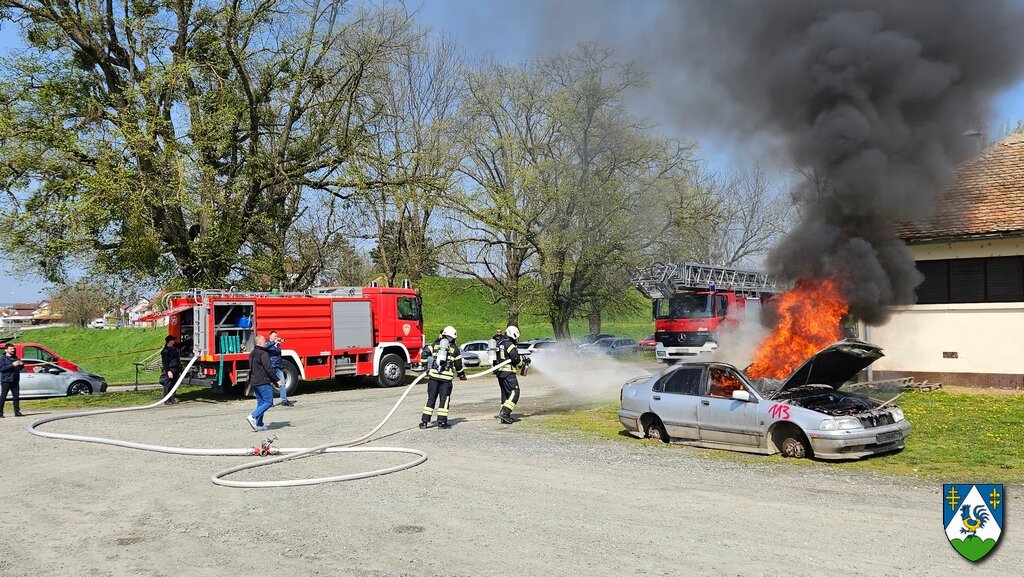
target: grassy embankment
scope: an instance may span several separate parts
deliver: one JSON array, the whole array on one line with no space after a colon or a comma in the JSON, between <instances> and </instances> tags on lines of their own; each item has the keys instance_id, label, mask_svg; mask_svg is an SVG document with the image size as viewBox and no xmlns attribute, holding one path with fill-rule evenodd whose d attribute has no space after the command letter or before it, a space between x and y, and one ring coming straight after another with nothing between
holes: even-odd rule
<instances>
[{"instance_id":1,"label":"grassy embankment","mask_svg":"<svg viewBox=\"0 0 1024 577\"><path fill-rule=\"evenodd\" d=\"M142 362L156 355L163 344L166 328L143 329L133 328L109 329L46 328L23 331L18 341L41 343L87 370L102 375L112 384L130 384L135 382L135 362ZM445 325L452 324L458 329L461 342L490 338L496 328L505 326L507 316L504 304L490 304L485 291L473 285L468 279L425 278L420 287L424 302L425 331L429 339L436 336ZM647 301L636 293L636 312L608 319L602 328L607 332L640 338L653 331L653 322L649 318ZM522 315L520 328L524 339L552 337L554 333L541 310L530 310ZM580 320L571 325L574 336L588 333L586 321ZM142 371L139 377L141 383L151 383L157 381L158 373Z\"/></svg>"}]
</instances>

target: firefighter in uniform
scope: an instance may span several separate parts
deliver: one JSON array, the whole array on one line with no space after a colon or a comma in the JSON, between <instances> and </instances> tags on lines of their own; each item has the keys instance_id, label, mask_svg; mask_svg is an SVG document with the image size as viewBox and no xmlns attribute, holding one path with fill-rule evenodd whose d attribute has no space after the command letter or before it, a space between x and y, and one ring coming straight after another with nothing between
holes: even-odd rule
<instances>
[{"instance_id":1,"label":"firefighter in uniform","mask_svg":"<svg viewBox=\"0 0 1024 577\"><path fill-rule=\"evenodd\" d=\"M529 358L519 354L516 344L520 336L520 330L515 326L508 326L502 335L497 338L497 352L494 365L507 361L511 363L495 371L500 388L501 400L501 407L498 416L502 423L509 424L514 422L511 414L520 398L520 390L516 374L532 361Z\"/></svg>"},{"instance_id":2,"label":"firefighter in uniform","mask_svg":"<svg viewBox=\"0 0 1024 577\"><path fill-rule=\"evenodd\" d=\"M453 379L457 373L460 380L467 380L464 368L460 350L456 343L457 332L455 328L447 325L435 341L424 348L424 356L431 356L428 372L428 395L427 402L424 407L419 428L426 429L434 412L435 400L437 404L437 425L439 429L447 429L452 426L448 423L448 417L450 398L453 386Z\"/></svg>"}]
</instances>

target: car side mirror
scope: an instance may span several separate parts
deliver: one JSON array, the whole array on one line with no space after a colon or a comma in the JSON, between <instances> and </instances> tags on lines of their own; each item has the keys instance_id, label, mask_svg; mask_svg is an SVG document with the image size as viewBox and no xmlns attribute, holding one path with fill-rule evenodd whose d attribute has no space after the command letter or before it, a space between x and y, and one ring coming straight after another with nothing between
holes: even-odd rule
<instances>
[{"instance_id":1,"label":"car side mirror","mask_svg":"<svg viewBox=\"0 0 1024 577\"><path fill-rule=\"evenodd\" d=\"M750 393L745 390L734 390L732 393L732 399L745 402L749 402L751 399Z\"/></svg>"},{"instance_id":2,"label":"car side mirror","mask_svg":"<svg viewBox=\"0 0 1024 577\"><path fill-rule=\"evenodd\" d=\"M46 371L47 373L56 375L60 374L60 370L55 368L51 368Z\"/></svg>"}]
</instances>

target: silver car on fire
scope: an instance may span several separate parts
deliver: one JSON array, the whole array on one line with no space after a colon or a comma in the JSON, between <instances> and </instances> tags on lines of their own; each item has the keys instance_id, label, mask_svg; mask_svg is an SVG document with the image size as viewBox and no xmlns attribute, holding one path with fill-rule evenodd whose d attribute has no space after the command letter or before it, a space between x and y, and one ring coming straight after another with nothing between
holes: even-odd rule
<instances>
[{"instance_id":1,"label":"silver car on fire","mask_svg":"<svg viewBox=\"0 0 1024 577\"><path fill-rule=\"evenodd\" d=\"M878 346L848 338L829 346L814 355L783 381L764 379L752 380L731 364L712 362L692 362L671 366L658 375L633 379L622 386L619 419L628 432L639 437L681 442L701 446L767 454L778 452L790 457L814 457L824 459L853 459L902 449L912 427L898 406L862 396L840 392L840 388L883 354Z\"/></svg>"}]
</instances>

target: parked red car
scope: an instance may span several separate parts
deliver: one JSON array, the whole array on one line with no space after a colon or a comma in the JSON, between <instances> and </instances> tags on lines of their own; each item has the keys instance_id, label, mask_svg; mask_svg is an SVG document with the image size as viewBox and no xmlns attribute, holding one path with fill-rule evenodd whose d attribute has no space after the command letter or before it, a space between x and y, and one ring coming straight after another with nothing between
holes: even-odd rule
<instances>
[{"instance_id":1,"label":"parked red car","mask_svg":"<svg viewBox=\"0 0 1024 577\"><path fill-rule=\"evenodd\" d=\"M637 343L638 348L642 350L655 350L657 342L655 339L655 335L652 334Z\"/></svg>"},{"instance_id":2,"label":"parked red car","mask_svg":"<svg viewBox=\"0 0 1024 577\"><path fill-rule=\"evenodd\" d=\"M33 360L53 363L63 368L73 371L81 371L82 369L75 364L61 357L41 344L35 343L24 343L14 342L17 358L25 360Z\"/></svg>"}]
</instances>

